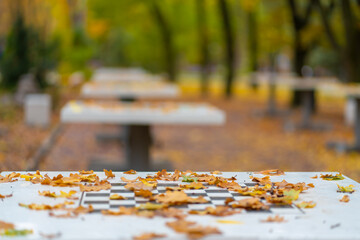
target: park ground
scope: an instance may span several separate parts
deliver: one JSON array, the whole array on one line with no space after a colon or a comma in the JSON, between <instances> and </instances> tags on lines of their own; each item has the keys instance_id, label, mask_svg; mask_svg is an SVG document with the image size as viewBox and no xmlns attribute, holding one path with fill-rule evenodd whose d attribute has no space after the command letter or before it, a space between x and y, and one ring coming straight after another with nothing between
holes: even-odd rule
<instances>
[{"instance_id":1,"label":"park ground","mask_svg":"<svg viewBox=\"0 0 360 240\"><path fill-rule=\"evenodd\" d=\"M176 101L199 102L209 102L226 112L227 119L225 126L154 126L153 131L155 141L152 151L153 162L167 161L171 162L174 168L182 170L190 169L198 171L205 170L238 171L253 171L273 168L277 168L287 171L337 171L360 181L360 154L356 153L346 154L340 154L326 148L327 141L342 140L349 142L353 141L352 128L344 125L344 99L320 96L318 111L314 118L315 121L328 123L332 124L332 130L323 132L303 131L296 131L292 132L284 131L284 122L300 120L300 113L297 109L290 116L272 118L259 116L256 112L266 109L266 89L261 89L256 92L247 87L239 88L234 98L230 100L217 96L217 88L213 87L213 96L205 98L198 97L197 88L190 84L184 84L180 86L184 94ZM87 169L92 158L103 158L110 162L116 163L123 161L121 143L117 142L98 143L94 136L100 132L109 132L113 133L119 131L119 127L113 125L68 124L62 126L61 132L48 153L42 160L39 166L39 170L72 170ZM0 156L1 170L18 170L25 169L30 165L29 160L56 125L58 117L55 113L53 128L45 129L30 128L23 126L20 116L13 117L12 124L1 139L0 146L4 151ZM278 105L283 110L288 110L288 103L289 93L284 90L279 92ZM4 126L4 120L1 121L0 128Z\"/></svg>"}]
</instances>

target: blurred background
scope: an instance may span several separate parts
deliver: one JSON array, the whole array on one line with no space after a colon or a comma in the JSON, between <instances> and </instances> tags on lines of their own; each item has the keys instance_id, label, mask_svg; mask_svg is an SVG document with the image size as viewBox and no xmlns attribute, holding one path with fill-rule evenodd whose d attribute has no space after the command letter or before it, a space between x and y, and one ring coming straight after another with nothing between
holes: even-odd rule
<instances>
[{"instance_id":1,"label":"blurred background","mask_svg":"<svg viewBox=\"0 0 360 240\"><path fill-rule=\"evenodd\" d=\"M170 161L175 168L182 170L254 171L269 168L278 168L288 171L339 171L360 181L360 154L356 151L336 151L327 147L329 141L340 140L352 142L354 138L354 102L343 89L357 90L360 79L360 2L355 0L278 0L274 1L256 0L17 0L0 0L0 170L76 170L88 168L91 156L105 157L116 163L122 155L122 144L118 142L97 142L94 136L100 131L111 132L117 131L118 126L99 124L62 124L59 118L59 110L69 99L77 99L82 85L90 80L97 70L105 67L137 69L162 78L177 85L181 91L181 96L174 101L208 102L225 111L227 124L215 128L190 126L155 126L153 130L156 140L151 149L153 161ZM330 123L332 127L328 131L296 130L284 127L288 121L297 121L302 118L301 97L297 89L283 83L294 78L312 80L331 79L312 95L312 118L317 121ZM47 123L36 127L27 121L27 97L29 93L45 94L50 97L51 109ZM291 113L282 116L255 113L267 109L275 99L277 108Z\"/></svg>"}]
</instances>

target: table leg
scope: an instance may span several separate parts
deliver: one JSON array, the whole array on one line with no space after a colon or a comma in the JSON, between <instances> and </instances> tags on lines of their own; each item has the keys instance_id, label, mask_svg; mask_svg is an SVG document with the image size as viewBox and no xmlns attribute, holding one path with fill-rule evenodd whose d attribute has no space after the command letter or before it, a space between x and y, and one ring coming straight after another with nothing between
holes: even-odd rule
<instances>
[{"instance_id":1,"label":"table leg","mask_svg":"<svg viewBox=\"0 0 360 240\"><path fill-rule=\"evenodd\" d=\"M150 171L150 153L151 139L150 126L146 125L131 125L126 128L125 134L125 157L129 168L134 169L141 171Z\"/></svg>"},{"instance_id":2,"label":"table leg","mask_svg":"<svg viewBox=\"0 0 360 240\"><path fill-rule=\"evenodd\" d=\"M313 92L312 90L304 90L306 91L301 91L302 110L302 116L301 125L306 128L307 126L308 128L311 124L311 119L310 121L311 115L311 96Z\"/></svg>"}]
</instances>

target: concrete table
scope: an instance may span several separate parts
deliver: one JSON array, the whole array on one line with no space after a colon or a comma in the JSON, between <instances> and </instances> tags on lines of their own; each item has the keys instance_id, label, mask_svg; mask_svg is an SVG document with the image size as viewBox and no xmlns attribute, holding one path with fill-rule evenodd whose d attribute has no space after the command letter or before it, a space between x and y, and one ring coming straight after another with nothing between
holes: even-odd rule
<instances>
[{"instance_id":1,"label":"concrete table","mask_svg":"<svg viewBox=\"0 0 360 240\"><path fill-rule=\"evenodd\" d=\"M290 83L290 87L294 90L298 91L301 96L301 109L302 115L301 120L298 124L290 123L285 123L285 130L297 130L295 129L304 130L315 130L320 131L329 130L330 126L326 124L315 123L311 120L312 110L312 104L311 102L312 96L319 87L319 82L312 78L305 79L299 80L301 79L294 79L294 81Z\"/></svg>"},{"instance_id":2,"label":"concrete table","mask_svg":"<svg viewBox=\"0 0 360 240\"><path fill-rule=\"evenodd\" d=\"M354 151L359 152L360 150L360 88L358 87L344 87L346 94L346 96L355 100L355 110L354 108L355 113L354 134L354 143L350 144L343 142L329 142L327 145L329 148L334 149L338 152L342 153L347 152L352 152Z\"/></svg>"},{"instance_id":3,"label":"concrete table","mask_svg":"<svg viewBox=\"0 0 360 240\"><path fill-rule=\"evenodd\" d=\"M150 131L152 125L222 125L225 121L225 116L224 112L216 108L206 104L169 103L132 103L110 102L94 102L72 101L65 105L61 112L61 121L65 123L103 123L124 125L128 126L125 132L125 157L127 161L127 166L124 166L123 169L131 168L141 170L150 170L150 161L149 152L151 144L151 135Z\"/></svg>"},{"instance_id":4,"label":"concrete table","mask_svg":"<svg viewBox=\"0 0 360 240\"><path fill-rule=\"evenodd\" d=\"M152 75L140 68L98 68L94 73L91 79L92 81L97 82L102 82L115 81L119 82L126 81L138 81L149 80L158 79L159 77L155 75Z\"/></svg>"},{"instance_id":5,"label":"concrete table","mask_svg":"<svg viewBox=\"0 0 360 240\"><path fill-rule=\"evenodd\" d=\"M329 240L334 239L360 239L360 230L359 226L360 220L360 184L346 177L340 181L327 181L320 179L311 179L317 172L287 172L282 176L271 176L272 182L285 180L292 183L302 182L312 183L316 186L299 195L297 202L306 201L316 201L316 207L311 209L285 208L270 207L270 211L256 212L245 211L228 217L189 215L187 220L196 222L204 226L211 226L216 227L223 233L219 235L210 235L207 239L292 239L296 240L305 239ZM104 216L97 212L81 215L76 218L58 218L50 217L47 211L36 211L21 207L17 204L41 203L52 205L65 202L64 198L50 198L39 196L38 192L47 190L54 192L75 190L78 200L73 200L76 206L86 206L85 201L91 201L94 208L117 210L117 206L108 199L111 192L120 192L124 185L120 177L130 178L145 177L150 172L142 172L135 175L127 175L120 172L115 172L115 178L109 180L112 185L111 190L103 190L99 192L81 193L78 187L54 187L38 184L33 184L22 179L11 183L0 183L0 194L13 194L13 197L0 200L0 221L14 223L17 229L33 229L33 234L18 239L46 239L43 235L52 235L59 236L53 239L71 240L94 239L128 239L146 232L153 232L167 235L166 239L186 239L185 235L176 233L166 226L166 222L174 221L176 219L159 217L148 218L133 216ZM245 186L251 182L249 176L263 177L263 175L246 172L225 172L222 176L227 177L236 176L238 183ZM339 202L344 193L337 193L337 183L343 186L354 185L355 192L349 195L351 200L347 203ZM283 216L287 222L279 223L262 223L267 217L276 215ZM91 196L98 193L102 194L108 200L97 205L95 197ZM70 172L46 172L51 177L61 174L67 177ZM105 178L104 173L97 173L100 178ZM1 239L16 239L12 237L8 238L1 236ZM218 193L210 193L218 197ZM10 172L3 172L2 175L8 174Z\"/></svg>"},{"instance_id":6,"label":"concrete table","mask_svg":"<svg viewBox=\"0 0 360 240\"><path fill-rule=\"evenodd\" d=\"M123 102L132 102L138 99L163 99L174 98L179 95L179 91L178 87L174 84L167 83L163 81L151 80L144 80L132 81L112 81L94 82L86 83L82 88L81 92L81 96L85 98L93 98L108 99L106 98L117 99ZM97 138L100 142L105 141L113 140L122 141L123 137L119 134L108 134L98 133ZM124 126L126 132L128 127Z\"/></svg>"},{"instance_id":7,"label":"concrete table","mask_svg":"<svg viewBox=\"0 0 360 240\"><path fill-rule=\"evenodd\" d=\"M167 83L163 81L158 81L152 80L144 81L132 81L119 82L115 81L101 82L92 82L84 84L81 90L81 96L85 98L115 98L121 100L134 99L165 98L173 98L179 96L179 91L178 87L174 84Z\"/></svg>"}]
</instances>

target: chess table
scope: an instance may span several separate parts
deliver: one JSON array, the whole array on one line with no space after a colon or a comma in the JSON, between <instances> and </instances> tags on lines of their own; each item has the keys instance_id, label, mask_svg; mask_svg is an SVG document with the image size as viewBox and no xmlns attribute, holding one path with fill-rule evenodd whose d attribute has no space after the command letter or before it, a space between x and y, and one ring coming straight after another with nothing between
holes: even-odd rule
<instances>
[{"instance_id":1,"label":"chess table","mask_svg":"<svg viewBox=\"0 0 360 240\"><path fill-rule=\"evenodd\" d=\"M181 125L220 126L225 123L225 113L217 108L207 104L195 103L145 103L95 102L91 103L80 101L71 101L65 105L61 111L61 121L65 123L96 123L111 124L126 125L127 127L123 137L124 141L126 165L118 169L137 169L143 171L148 171L152 168L150 160L150 148L152 143L151 130L151 126L156 125Z\"/></svg>"},{"instance_id":2,"label":"chess table","mask_svg":"<svg viewBox=\"0 0 360 240\"><path fill-rule=\"evenodd\" d=\"M133 193L124 188L125 183L120 180L120 178L134 179L139 176L144 177L155 172L139 172L135 175L129 175L122 172L115 172L115 178L110 180L112 187L108 190L102 190L98 192L80 192L78 187L52 187L47 185L33 184L23 179L10 183L0 183L0 194L14 194L11 198L0 199L0 221L10 222L15 224L18 229L32 229L34 233L20 239L47 239L41 236L50 234L58 236L54 239L130 239L134 236L146 232L154 232L160 234L166 234L168 239L186 239L185 235L176 233L171 229L165 226L166 223L175 219L161 217L147 218L135 216L104 216L99 211L110 209L115 210L120 206L133 207L149 201L140 197L135 197ZM221 231L222 235L210 235L207 239L325 239L360 239L360 207L360 196L359 192L360 184L347 177L343 180L337 181L325 181L320 178L312 179L313 175L319 175L319 172L287 172L283 176L271 176L272 182L285 180L292 183L302 182L315 184L315 188L311 188L300 194L296 202L305 201L313 201L317 204L315 208L307 209L299 209L296 205L284 206L270 205L269 210L251 211L246 211L230 216L224 217L189 215L187 219L205 226L215 226ZM95 211L75 218L58 218L50 217L48 211L38 211L20 207L19 203L29 204L33 203L53 205L64 202L64 199L39 196L38 191L49 190L53 192L75 190L78 200L73 200L76 206L86 206L90 204L94 207ZM208 189L200 190L185 190L189 196L202 196L211 202L207 204L191 204L179 207L185 211L194 209L199 210L209 206L224 205L224 198L231 197L237 200L247 198L230 191L207 185ZM253 186L250 176L261 177L265 175L248 172L224 172L221 176L229 178L235 175L239 184L245 186ZM345 203L339 201L345 194L337 192L337 183L343 186L353 184L356 192L349 194L351 202ZM159 181L157 188L153 190L154 195L165 191L166 186L176 186L180 184L189 184L184 182L169 182ZM260 222L270 216L280 215L285 218L285 222L279 223L272 223ZM59 175L68 176L70 172L42 172L41 175L46 173L51 177ZM114 193L120 194L128 199L125 200L110 200L110 195ZM95 172L101 179L105 178L104 172ZM2 172L3 176L11 172ZM0 239L7 239L5 236Z\"/></svg>"}]
</instances>

